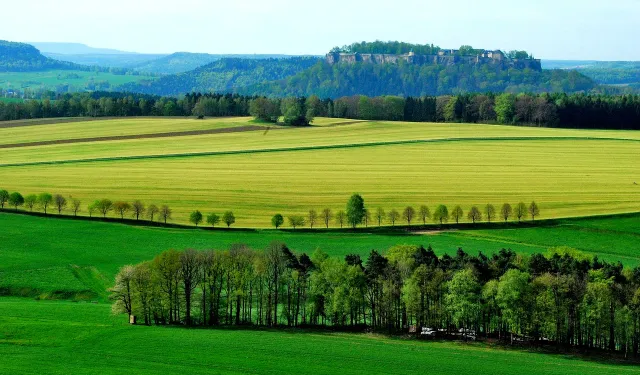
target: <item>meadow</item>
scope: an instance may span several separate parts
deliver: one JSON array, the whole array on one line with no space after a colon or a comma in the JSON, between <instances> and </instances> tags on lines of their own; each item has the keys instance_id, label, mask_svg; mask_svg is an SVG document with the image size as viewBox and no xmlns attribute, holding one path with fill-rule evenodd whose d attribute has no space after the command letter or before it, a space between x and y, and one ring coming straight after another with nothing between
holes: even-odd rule
<instances>
[{"instance_id":1,"label":"meadow","mask_svg":"<svg viewBox=\"0 0 640 375\"><path fill-rule=\"evenodd\" d=\"M419 372L442 374L476 374L481 373L502 374L525 373L535 375L635 374L640 373L640 368L613 362L592 362L571 357L492 348L488 345L416 341L375 335L322 332L307 332L296 330L258 330L226 329L212 330L129 326L123 316L110 316L109 305L101 304L43 301L9 298L1 298L0 304L0 354L3 358L0 373L43 374L120 374L133 371L138 374L173 374L196 373L227 374L285 374L298 373L335 374L338 369L340 374L407 374ZM300 360L300 353L305 353L304 360Z\"/></svg>"},{"instance_id":2,"label":"meadow","mask_svg":"<svg viewBox=\"0 0 640 375\"><path fill-rule=\"evenodd\" d=\"M640 211L637 160L640 150L638 133L623 131L590 131L463 124L432 124L376 122L318 119L318 126L295 128L257 124L246 118L197 120L191 119L138 119L134 118L40 125L0 129L0 184L2 188L27 194L47 191L81 199L86 205L96 199L129 200L139 199L147 203L166 204L173 208L173 222L187 223L189 214L197 209L204 213L234 211L238 227L266 228L275 213L304 215L311 209L331 208L335 212L343 208L348 197L355 192L362 194L368 207L401 210L407 206L461 205L466 212L472 205L480 205L537 201L545 218L569 217ZM24 142L60 143L17 147ZM94 139L114 136L128 139Z\"/></svg>"},{"instance_id":3,"label":"meadow","mask_svg":"<svg viewBox=\"0 0 640 375\"><path fill-rule=\"evenodd\" d=\"M133 82L137 82L143 79L147 80L153 77L126 75L118 75L110 73L74 70L48 70L40 72L0 72L0 88L7 89L46 89L55 91L57 86L66 85L77 90L84 90L89 83L108 82L113 87L127 83Z\"/></svg>"},{"instance_id":4,"label":"meadow","mask_svg":"<svg viewBox=\"0 0 640 375\"><path fill-rule=\"evenodd\" d=\"M380 234L331 231L304 232L265 230L223 231L149 227L110 223L39 217L0 213L0 225L3 237L0 253L0 293L7 295L16 295L43 298L108 301L107 289L112 285L115 275L121 266L148 260L163 251L170 249L182 250L187 248L225 250L232 244L243 243L255 249L264 249L271 241L283 241L295 252L311 254L319 250L331 256L343 258L352 252L366 258L373 249L384 253L392 246L403 244L431 246L438 255L447 253L452 255L460 248L473 255L481 251L486 254L496 253L502 249L511 249L521 254L544 253L556 247L567 246L608 261L621 261L627 266L640 265L640 249L636 246L640 236L640 215L598 218L560 220L554 225L529 228L481 230L460 230L418 234L411 234L401 231Z\"/></svg>"}]
</instances>

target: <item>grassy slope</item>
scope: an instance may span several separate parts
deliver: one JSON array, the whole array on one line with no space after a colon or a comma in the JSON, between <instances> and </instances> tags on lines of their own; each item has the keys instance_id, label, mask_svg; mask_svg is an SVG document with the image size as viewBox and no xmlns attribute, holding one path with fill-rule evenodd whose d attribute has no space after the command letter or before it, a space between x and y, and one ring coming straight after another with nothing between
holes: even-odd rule
<instances>
[{"instance_id":1,"label":"grassy slope","mask_svg":"<svg viewBox=\"0 0 640 375\"><path fill-rule=\"evenodd\" d=\"M589 362L567 357L515 351L491 350L484 346L391 339L373 335L318 333L302 333L293 331L196 330L156 327L128 327L123 317L109 317L109 305L62 302L38 302L21 299L1 298L0 303L0 373L46 374L120 374L124 373L149 374L182 374L187 373L244 374L250 373L273 374L307 373L320 374L395 374L428 373L465 375L470 374L511 374L518 373L554 375L627 374L640 373L640 368L610 363Z\"/></svg>"},{"instance_id":2,"label":"grassy slope","mask_svg":"<svg viewBox=\"0 0 640 375\"><path fill-rule=\"evenodd\" d=\"M366 257L373 248L383 252L396 244L432 245L437 254L454 253L460 247L471 253L483 252L487 255L509 247L520 253L545 252L551 247L568 245L610 261L620 260L630 267L640 263L640 251L638 247L640 215L619 218L581 219L561 220L558 226L520 229L450 231L432 235L379 234L327 232L297 233L270 230L264 231L211 231L138 227L120 224L52 219L0 213L0 227L4 229L0 255L0 289L5 288L4 294L38 296L45 297L107 300L106 290L120 266L151 259L160 252L169 249L226 249L232 243L244 243L256 249L264 248L273 240L283 241L298 253L306 252L311 254L318 248L332 256L342 257L352 252Z\"/></svg>"},{"instance_id":3,"label":"grassy slope","mask_svg":"<svg viewBox=\"0 0 640 375\"><path fill-rule=\"evenodd\" d=\"M92 79L95 82L108 81L112 87L123 84L143 80L153 79L153 77L126 75L118 75L107 73L94 72L70 70L49 70L41 72L0 72L0 87L4 89L45 88L55 90L56 86L67 84L77 90L83 90ZM70 78L70 74L79 76Z\"/></svg>"}]
</instances>

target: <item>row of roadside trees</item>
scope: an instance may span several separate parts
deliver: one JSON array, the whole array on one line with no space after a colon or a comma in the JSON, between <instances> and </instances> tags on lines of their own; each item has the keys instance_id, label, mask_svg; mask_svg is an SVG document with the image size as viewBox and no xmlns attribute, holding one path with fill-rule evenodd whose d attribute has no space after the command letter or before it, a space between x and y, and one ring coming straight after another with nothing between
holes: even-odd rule
<instances>
[{"instance_id":1,"label":"row of roadside trees","mask_svg":"<svg viewBox=\"0 0 640 375\"><path fill-rule=\"evenodd\" d=\"M428 206L422 205L416 209L412 206L405 207L401 212L395 209L387 212L382 208L378 208L373 212L364 206L364 201L360 195L356 194L349 200L345 211L341 210L334 214L330 208L326 208L319 212L311 209L306 216L298 215L291 215L287 217L288 225L294 229L307 225L312 229L317 225L324 225L327 229L332 221L341 228L347 225L354 228L358 225L368 226L372 224L380 226L384 223L388 223L394 226L402 220L409 226L417 222L426 225L428 220L441 224L447 223L451 220L458 224L465 219L465 213L462 207L457 205L450 212L446 205L438 205L432 213ZM503 204L498 212L494 205L488 204L481 208L473 205L466 214L467 221L475 224L485 220L489 223L499 220L507 222L511 219L515 219L519 222L527 218L533 220L541 214L538 204L534 201L527 205L523 201L513 206L508 203ZM277 229L285 225L285 217L278 213L272 217L271 224Z\"/></svg>"}]
</instances>

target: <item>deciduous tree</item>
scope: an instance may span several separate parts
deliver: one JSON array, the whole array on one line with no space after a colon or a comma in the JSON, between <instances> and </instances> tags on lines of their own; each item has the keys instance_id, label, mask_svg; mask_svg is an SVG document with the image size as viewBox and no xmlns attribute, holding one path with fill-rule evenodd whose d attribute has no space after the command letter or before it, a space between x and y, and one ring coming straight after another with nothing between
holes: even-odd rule
<instances>
[{"instance_id":1,"label":"deciduous tree","mask_svg":"<svg viewBox=\"0 0 640 375\"><path fill-rule=\"evenodd\" d=\"M399 213L396 209L393 209L389 212L388 217L388 218L391 222L392 226L395 226L395 222L400 218L400 214Z\"/></svg>"},{"instance_id":2,"label":"deciduous tree","mask_svg":"<svg viewBox=\"0 0 640 375\"><path fill-rule=\"evenodd\" d=\"M163 220L166 225L167 221L167 220L171 219L172 214L172 210L166 205L163 205L160 209L160 213L159 211L160 216Z\"/></svg>"},{"instance_id":3,"label":"deciduous tree","mask_svg":"<svg viewBox=\"0 0 640 375\"><path fill-rule=\"evenodd\" d=\"M215 227L220 221L220 216L214 213L212 213L208 215L206 220L208 224L209 224L213 227Z\"/></svg>"},{"instance_id":4,"label":"deciduous tree","mask_svg":"<svg viewBox=\"0 0 640 375\"><path fill-rule=\"evenodd\" d=\"M376 219L378 222L378 226L381 226L381 223L385 220L386 216L386 214L383 208L379 207L376 212Z\"/></svg>"},{"instance_id":5,"label":"deciduous tree","mask_svg":"<svg viewBox=\"0 0 640 375\"><path fill-rule=\"evenodd\" d=\"M459 206L455 206L451 214L451 216L456 222L456 224L458 224L460 219L463 217L463 212L462 208L458 205Z\"/></svg>"},{"instance_id":6,"label":"deciduous tree","mask_svg":"<svg viewBox=\"0 0 640 375\"><path fill-rule=\"evenodd\" d=\"M512 214L512 210L513 212L511 205L508 203L504 203L501 208L501 215L505 222L507 222L509 218Z\"/></svg>"},{"instance_id":7,"label":"deciduous tree","mask_svg":"<svg viewBox=\"0 0 640 375\"><path fill-rule=\"evenodd\" d=\"M347 204L346 211L347 219L350 225L354 228L363 221L365 214L365 210L364 201L362 197L358 194L353 194L350 198Z\"/></svg>"},{"instance_id":8,"label":"deciduous tree","mask_svg":"<svg viewBox=\"0 0 640 375\"><path fill-rule=\"evenodd\" d=\"M415 215L415 210L413 207L409 206L407 206L403 211L403 217L407 222L408 225L411 225L411 222Z\"/></svg>"},{"instance_id":9,"label":"deciduous tree","mask_svg":"<svg viewBox=\"0 0 640 375\"><path fill-rule=\"evenodd\" d=\"M233 224L235 223L236 219L232 211L226 211L223 215L223 222L226 224L228 228Z\"/></svg>"},{"instance_id":10,"label":"deciduous tree","mask_svg":"<svg viewBox=\"0 0 640 375\"><path fill-rule=\"evenodd\" d=\"M518 222L521 222L521 219L527 216L527 207L525 203L521 202L516 206L515 213L515 215L518 220Z\"/></svg>"},{"instance_id":11,"label":"deciduous tree","mask_svg":"<svg viewBox=\"0 0 640 375\"><path fill-rule=\"evenodd\" d=\"M34 194L30 194L25 197L25 206L31 211L33 211L34 206L37 204L37 196Z\"/></svg>"},{"instance_id":12,"label":"deciduous tree","mask_svg":"<svg viewBox=\"0 0 640 375\"><path fill-rule=\"evenodd\" d=\"M344 224L347 217L344 211L339 211L336 215L336 223L340 225L340 228L342 228Z\"/></svg>"},{"instance_id":13,"label":"deciduous tree","mask_svg":"<svg viewBox=\"0 0 640 375\"><path fill-rule=\"evenodd\" d=\"M63 196L59 194L56 194L54 197L54 203L57 209L59 215L61 212L66 207L68 203L66 198Z\"/></svg>"},{"instance_id":14,"label":"deciduous tree","mask_svg":"<svg viewBox=\"0 0 640 375\"><path fill-rule=\"evenodd\" d=\"M535 201L532 201L528 209L529 211L529 213L533 221L535 221L535 217L538 216L539 216L540 212L539 208Z\"/></svg>"},{"instance_id":15,"label":"deciduous tree","mask_svg":"<svg viewBox=\"0 0 640 375\"><path fill-rule=\"evenodd\" d=\"M144 203L139 200L137 200L133 202L131 206L132 208L133 216L137 219L135 220L139 220L140 216L143 216L145 211L145 207Z\"/></svg>"},{"instance_id":16,"label":"deciduous tree","mask_svg":"<svg viewBox=\"0 0 640 375\"><path fill-rule=\"evenodd\" d=\"M293 215L288 217L289 223L292 228L293 226L293 229L296 229L296 227L303 226L305 225L305 220L303 216L297 215Z\"/></svg>"},{"instance_id":17,"label":"deciduous tree","mask_svg":"<svg viewBox=\"0 0 640 375\"><path fill-rule=\"evenodd\" d=\"M201 212L197 210L191 213L189 219L191 223L195 224L196 227L202 222L203 218L203 216Z\"/></svg>"},{"instance_id":18,"label":"deciduous tree","mask_svg":"<svg viewBox=\"0 0 640 375\"><path fill-rule=\"evenodd\" d=\"M488 222L491 223L492 220L495 216L496 212L495 207L491 204L487 204L485 207L485 214Z\"/></svg>"},{"instance_id":19,"label":"deciduous tree","mask_svg":"<svg viewBox=\"0 0 640 375\"><path fill-rule=\"evenodd\" d=\"M160 210L159 209L155 204L151 204L147 209L147 216L149 219L149 220L153 222L154 220L155 215L159 213Z\"/></svg>"},{"instance_id":20,"label":"deciduous tree","mask_svg":"<svg viewBox=\"0 0 640 375\"><path fill-rule=\"evenodd\" d=\"M284 223L284 219L282 215L281 214L277 214L273 216L271 220L272 225L277 229Z\"/></svg>"},{"instance_id":21,"label":"deciduous tree","mask_svg":"<svg viewBox=\"0 0 640 375\"><path fill-rule=\"evenodd\" d=\"M4 208L4 206L8 200L9 198L9 192L6 190L0 190L0 208Z\"/></svg>"},{"instance_id":22,"label":"deciduous tree","mask_svg":"<svg viewBox=\"0 0 640 375\"><path fill-rule=\"evenodd\" d=\"M8 203L15 208L16 212L18 208L18 207L24 205L25 201L24 197L19 193L18 192L14 192L9 195Z\"/></svg>"},{"instance_id":23,"label":"deciduous tree","mask_svg":"<svg viewBox=\"0 0 640 375\"><path fill-rule=\"evenodd\" d=\"M50 204L51 204L53 200L53 196L51 194L47 193L41 193L38 197L38 204L43 210L45 214L47 213L47 209Z\"/></svg>"},{"instance_id":24,"label":"deciduous tree","mask_svg":"<svg viewBox=\"0 0 640 375\"><path fill-rule=\"evenodd\" d=\"M120 214L121 218L122 219L123 219L125 214L131 209L131 205L127 202L121 201L116 201L113 205L113 209Z\"/></svg>"},{"instance_id":25,"label":"deciduous tree","mask_svg":"<svg viewBox=\"0 0 640 375\"><path fill-rule=\"evenodd\" d=\"M330 227L329 226L329 224L333 217L332 211L328 208L325 208L321 213L321 218L325 224L326 228Z\"/></svg>"},{"instance_id":26,"label":"deciduous tree","mask_svg":"<svg viewBox=\"0 0 640 375\"><path fill-rule=\"evenodd\" d=\"M423 222L423 225L426 225L426 220L431 217L430 209L426 205L422 205L419 209L419 215Z\"/></svg>"},{"instance_id":27,"label":"deciduous tree","mask_svg":"<svg viewBox=\"0 0 640 375\"><path fill-rule=\"evenodd\" d=\"M474 206L473 206L468 213L468 219L472 221L472 223L476 224L476 221L481 221L482 219L482 214L478 207Z\"/></svg>"},{"instance_id":28,"label":"deciduous tree","mask_svg":"<svg viewBox=\"0 0 640 375\"><path fill-rule=\"evenodd\" d=\"M447 207L444 205L439 205L436 209L433 214L433 218L434 222L438 222L442 225L444 223L448 222L449 218L449 213Z\"/></svg>"},{"instance_id":29,"label":"deciduous tree","mask_svg":"<svg viewBox=\"0 0 640 375\"><path fill-rule=\"evenodd\" d=\"M72 198L71 201L71 208L74 214L74 216L77 216L78 213L81 209L81 202L80 200L76 198Z\"/></svg>"},{"instance_id":30,"label":"deciduous tree","mask_svg":"<svg viewBox=\"0 0 640 375\"><path fill-rule=\"evenodd\" d=\"M310 228L313 228L318 218L318 215L316 211L312 209L312 210L309 211L308 216L308 217Z\"/></svg>"}]
</instances>

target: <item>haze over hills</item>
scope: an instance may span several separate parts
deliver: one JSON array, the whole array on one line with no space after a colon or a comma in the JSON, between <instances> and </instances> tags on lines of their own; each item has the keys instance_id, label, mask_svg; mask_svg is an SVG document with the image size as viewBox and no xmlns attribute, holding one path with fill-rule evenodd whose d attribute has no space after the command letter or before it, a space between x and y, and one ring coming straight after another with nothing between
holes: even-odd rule
<instances>
[{"instance_id":1,"label":"haze over hills","mask_svg":"<svg viewBox=\"0 0 640 375\"><path fill-rule=\"evenodd\" d=\"M94 54L111 55L138 54L135 52L128 52L115 49L91 47L81 43L72 43L50 42L31 42L28 44L31 44L43 53L49 53L67 55Z\"/></svg>"}]
</instances>

